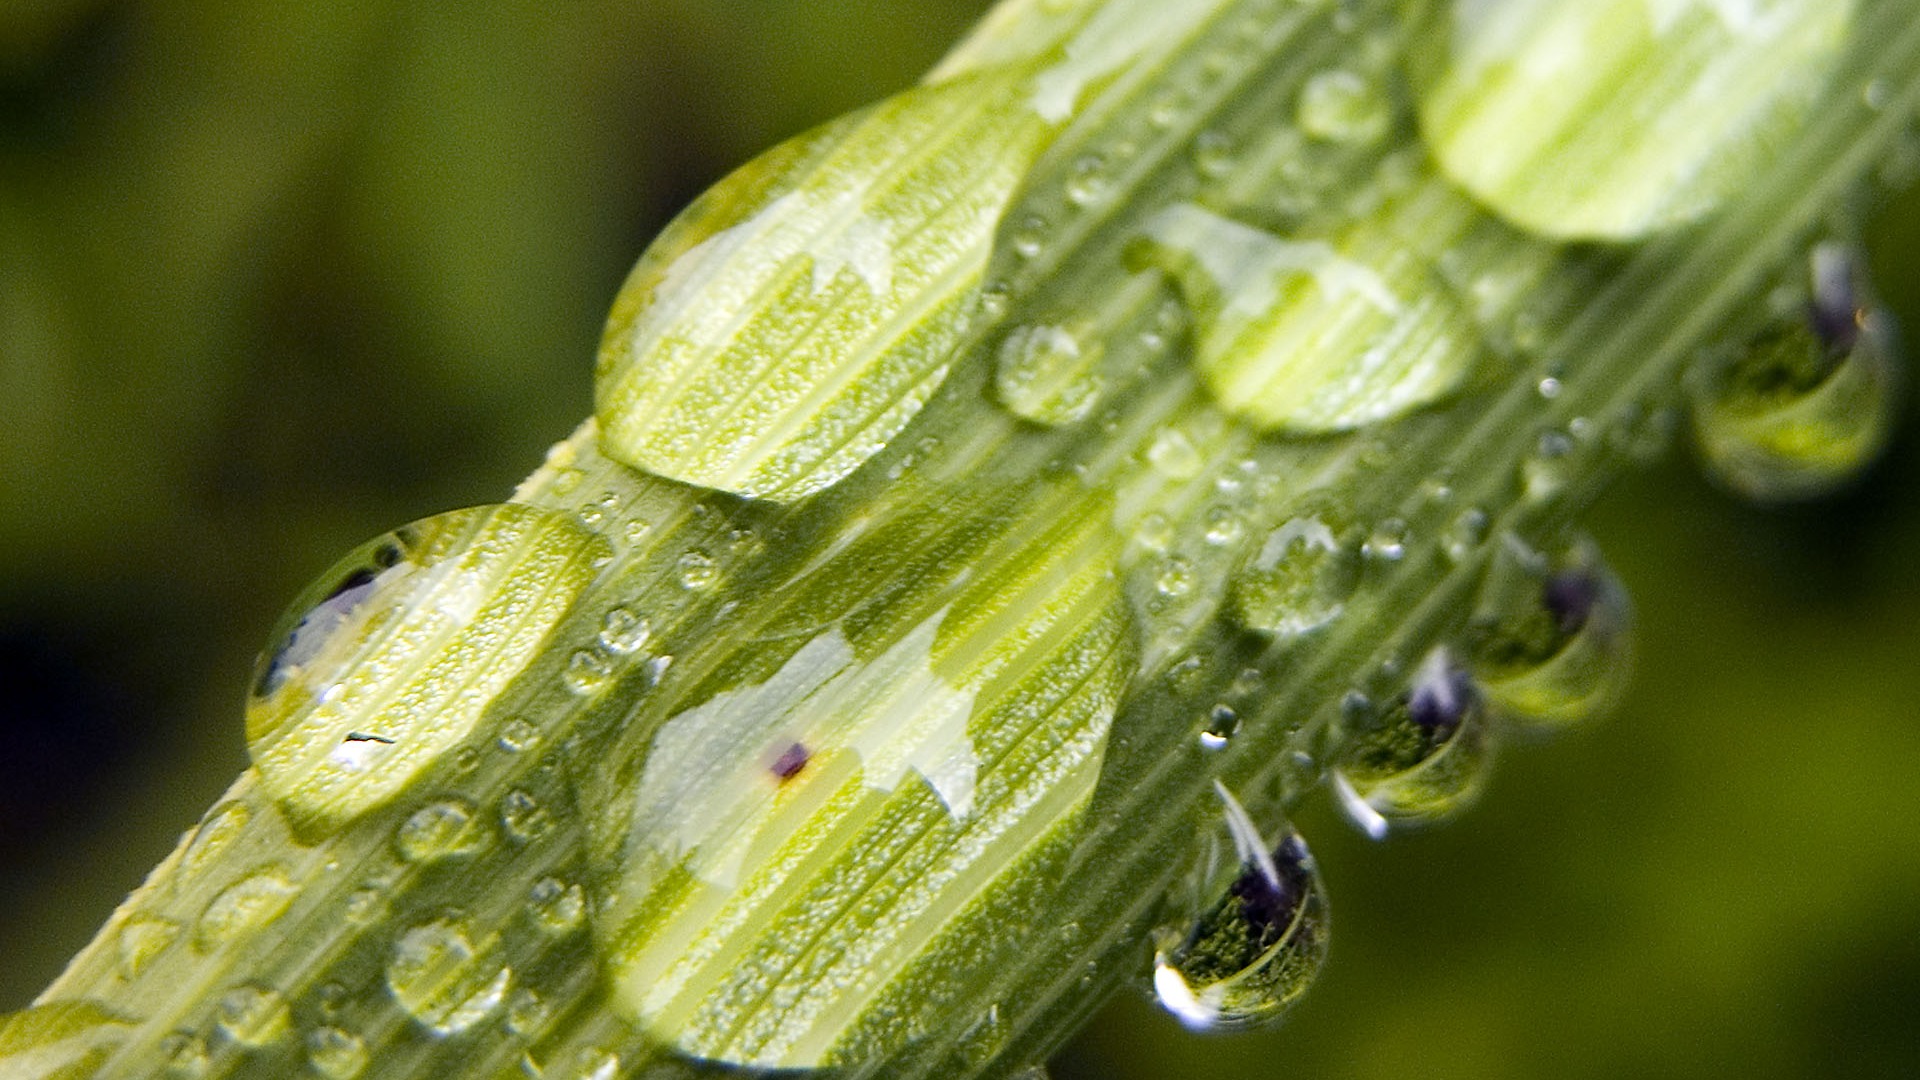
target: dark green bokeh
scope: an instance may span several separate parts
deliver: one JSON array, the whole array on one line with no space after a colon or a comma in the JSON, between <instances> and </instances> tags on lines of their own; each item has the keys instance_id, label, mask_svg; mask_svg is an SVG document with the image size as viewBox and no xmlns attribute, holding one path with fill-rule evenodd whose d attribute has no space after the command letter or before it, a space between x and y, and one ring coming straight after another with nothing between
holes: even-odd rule
<instances>
[{"instance_id":1,"label":"dark green bokeh","mask_svg":"<svg viewBox=\"0 0 1920 1080\"><path fill-rule=\"evenodd\" d=\"M371 0L292 5L234 0L16 0L0 6L0 893L0 1010L27 1001L243 766L239 705L253 650L287 597L356 541L427 513L500 498L589 407L589 363L601 316L628 265L671 212L728 168L789 133L908 84L985 6L982 0L544 0L449 8ZM1196 1040L1137 1000L1118 1003L1056 1066L1065 1078L1213 1075L1257 1077L1910 1076L1920 1065L1920 485L1920 416L1883 463L1855 491L1803 509L1755 511L1713 490L1682 460L1623 485L1594 516L1594 529L1639 602L1643 659L1634 693L1613 722L1507 752L1482 807L1449 829L1371 846L1317 804L1302 817L1333 891L1334 954L1321 984L1279 1032ZM1882 290L1909 327L1920 320L1920 199L1873 229Z\"/></svg>"}]
</instances>

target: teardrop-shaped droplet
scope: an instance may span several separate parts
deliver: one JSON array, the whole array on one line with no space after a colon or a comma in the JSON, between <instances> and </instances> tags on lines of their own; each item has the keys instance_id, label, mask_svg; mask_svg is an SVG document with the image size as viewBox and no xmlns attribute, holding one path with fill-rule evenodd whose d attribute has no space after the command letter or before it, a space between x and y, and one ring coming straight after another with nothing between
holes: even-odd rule
<instances>
[{"instance_id":1,"label":"teardrop-shaped droplet","mask_svg":"<svg viewBox=\"0 0 1920 1080\"><path fill-rule=\"evenodd\" d=\"M110 1054L133 1028L132 1023L91 1002L64 1001L41 1004L0 1018L0 1075L12 1080L91 1080Z\"/></svg>"},{"instance_id":2,"label":"teardrop-shaped droplet","mask_svg":"<svg viewBox=\"0 0 1920 1080\"><path fill-rule=\"evenodd\" d=\"M1823 245L1814 250L1811 297L1803 311L1795 311L1750 343L1732 363L1711 374L1696 391L1693 410L1695 439L1713 476L1732 490L1758 501L1773 502L1807 498L1827 493L1857 475L1883 451L1896 424L1902 373L1890 320L1868 300L1857 251L1838 245Z\"/></svg>"},{"instance_id":3,"label":"teardrop-shaped droplet","mask_svg":"<svg viewBox=\"0 0 1920 1080\"><path fill-rule=\"evenodd\" d=\"M386 981L395 1001L422 1026L435 1035L448 1036L464 1032L494 1014L505 1000L512 981L512 970L496 958L491 947L475 944L466 925L444 917L412 928L399 935L386 968Z\"/></svg>"},{"instance_id":4,"label":"teardrop-shaped droplet","mask_svg":"<svg viewBox=\"0 0 1920 1080\"><path fill-rule=\"evenodd\" d=\"M978 310L977 299L1001 215L1054 129L1027 107L1020 73L1000 70L911 90L775 149L723 181L689 208L643 255L613 306L601 349L595 397L602 447L610 457L671 479L756 497L791 500L832 485L886 445L919 412L946 376L953 349Z\"/></svg>"},{"instance_id":5,"label":"teardrop-shaped droplet","mask_svg":"<svg viewBox=\"0 0 1920 1080\"><path fill-rule=\"evenodd\" d=\"M541 651L540 646L595 576L594 563L610 551L605 541L583 530L570 516L525 506L504 505L456 511L417 522L366 544L319 579L290 609L259 662L246 716L249 748L261 780L299 831L323 834L391 799L421 772L468 737L494 699Z\"/></svg>"},{"instance_id":6,"label":"teardrop-shaped droplet","mask_svg":"<svg viewBox=\"0 0 1920 1080\"><path fill-rule=\"evenodd\" d=\"M1176 905L1194 909L1189 922L1161 933L1153 973L1153 991L1160 1004L1190 1029L1209 1030L1254 1026L1276 1021L1311 984L1324 961L1329 940L1327 901L1317 868L1301 836L1289 828L1276 845L1267 840L1226 787L1216 785L1223 804L1226 844L1211 836Z\"/></svg>"},{"instance_id":7,"label":"teardrop-shaped droplet","mask_svg":"<svg viewBox=\"0 0 1920 1080\"><path fill-rule=\"evenodd\" d=\"M1503 719L1532 726L1559 727L1596 717L1615 703L1629 680L1632 666L1632 608L1626 591L1590 542L1582 542L1558 559L1549 558L1508 536L1489 567L1469 632L1471 665L1486 703Z\"/></svg>"},{"instance_id":8,"label":"teardrop-shaped droplet","mask_svg":"<svg viewBox=\"0 0 1920 1080\"><path fill-rule=\"evenodd\" d=\"M1221 408L1265 430L1301 436L1343 432L1401 416L1453 393L1479 365L1482 354L1479 331L1415 245L1370 217L1329 236L1287 239L1184 202L1157 213L1143 227L1154 260L1176 276L1196 314L1196 364ZM1408 204L1435 203L1433 211L1406 205L1377 216L1414 215L1438 235L1453 227L1428 218L1442 214L1449 222L1465 213L1459 197L1426 184Z\"/></svg>"},{"instance_id":9,"label":"teardrop-shaped droplet","mask_svg":"<svg viewBox=\"0 0 1920 1080\"><path fill-rule=\"evenodd\" d=\"M1235 613L1243 625L1283 641L1297 638L1326 626L1340 615L1359 578L1360 563L1353 545L1342 541L1323 515L1296 516L1271 531L1250 553L1234 580Z\"/></svg>"},{"instance_id":10,"label":"teardrop-shaped droplet","mask_svg":"<svg viewBox=\"0 0 1920 1080\"><path fill-rule=\"evenodd\" d=\"M1392 706L1359 727L1341 765L1328 777L1342 810L1366 835L1382 840L1395 825L1432 823L1452 817L1471 803L1483 786L1492 747L1479 692L1468 672L1445 647L1435 649L1421 665L1407 690Z\"/></svg>"},{"instance_id":11,"label":"teardrop-shaped droplet","mask_svg":"<svg viewBox=\"0 0 1920 1080\"><path fill-rule=\"evenodd\" d=\"M1778 151L1813 114L1849 41L1857 0L1533 0L1503 4L1455 0L1438 6L1430 43L1415 54L1434 63L1416 63L1421 129L1445 173L1517 225L1552 237L1628 240L1698 219L1759 178Z\"/></svg>"}]
</instances>

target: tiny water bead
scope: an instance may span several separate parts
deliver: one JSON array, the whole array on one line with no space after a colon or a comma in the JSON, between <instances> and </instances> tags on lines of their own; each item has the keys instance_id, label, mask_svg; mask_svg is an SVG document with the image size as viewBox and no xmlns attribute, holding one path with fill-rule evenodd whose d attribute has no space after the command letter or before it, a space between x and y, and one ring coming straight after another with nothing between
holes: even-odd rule
<instances>
[{"instance_id":1,"label":"tiny water bead","mask_svg":"<svg viewBox=\"0 0 1920 1080\"><path fill-rule=\"evenodd\" d=\"M134 1027L132 1023L91 1002L63 1001L40 1004L0 1018L0 1075L11 1080L89 1080Z\"/></svg>"},{"instance_id":2,"label":"tiny water bead","mask_svg":"<svg viewBox=\"0 0 1920 1080\"><path fill-rule=\"evenodd\" d=\"M1479 691L1471 676L1448 648L1433 649L1414 675L1406 691L1382 711L1366 706L1350 712L1347 721L1352 731L1349 751L1328 777L1341 810L1368 836L1382 840L1394 826L1431 823L1451 818L1471 803L1483 786L1492 747Z\"/></svg>"},{"instance_id":3,"label":"tiny water bead","mask_svg":"<svg viewBox=\"0 0 1920 1080\"><path fill-rule=\"evenodd\" d=\"M1210 831L1205 847L1174 897L1176 908L1187 909L1187 922L1158 931L1152 986L1157 1001L1183 1024L1197 1031L1253 1027L1278 1020L1312 983L1324 961L1329 940L1327 900L1318 871L1303 839L1290 829L1276 845L1266 839L1231 792L1215 782L1223 807L1222 828Z\"/></svg>"},{"instance_id":4,"label":"tiny water bead","mask_svg":"<svg viewBox=\"0 0 1920 1080\"><path fill-rule=\"evenodd\" d=\"M1440 166L1451 178L1513 223L1551 237L1630 240L1699 219L1756 180L1813 114L1825 94L1852 32L1857 0L1533 0L1505 3L1453 0L1434 6L1428 42L1413 51L1421 128Z\"/></svg>"},{"instance_id":5,"label":"tiny water bead","mask_svg":"<svg viewBox=\"0 0 1920 1080\"><path fill-rule=\"evenodd\" d=\"M1883 452L1897 423L1903 370L1889 317L1872 304L1857 250L1838 244L1823 244L1813 250L1810 294L1799 310L1791 310L1696 385L1693 407L1695 441L1713 477L1735 492L1764 503L1804 499L1827 493L1856 476Z\"/></svg>"},{"instance_id":6,"label":"tiny water bead","mask_svg":"<svg viewBox=\"0 0 1920 1080\"><path fill-rule=\"evenodd\" d=\"M385 970L387 984L396 1002L426 1030L437 1036L454 1036L470 1029L498 1011L512 985L513 971L498 960L491 942L475 945L468 927L453 918L445 917L407 929L398 937Z\"/></svg>"},{"instance_id":7,"label":"tiny water bead","mask_svg":"<svg viewBox=\"0 0 1920 1080\"><path fill-rule=\"evenodd\" d=\"M324 834L393 798L427 767L465 741L496 696L539 655L541 645L591 581L610 547L565 514L523 506L501 505L456 511L410 525L364 545L318 580L289 610L259 663L247 714L249 748L262 782L298 831Z\"/></svg>"},{"instance_id":8,"label":"tiny water bead","mask_svg":"<svg viewBox=\"0 0 1920 1080\"><path fill-rule=\"evenodd\" d=\"M1632 608L1624 588L1589 541L1578 542L1560 558L1552 559L1508 536L1490 566L1468 632L1469 652L1477 683L1490 708L1504 720L1528 726L1555 728L1591 719L1615 704L1628 682L1632 667Z\"/></svg>"}]
</instances>

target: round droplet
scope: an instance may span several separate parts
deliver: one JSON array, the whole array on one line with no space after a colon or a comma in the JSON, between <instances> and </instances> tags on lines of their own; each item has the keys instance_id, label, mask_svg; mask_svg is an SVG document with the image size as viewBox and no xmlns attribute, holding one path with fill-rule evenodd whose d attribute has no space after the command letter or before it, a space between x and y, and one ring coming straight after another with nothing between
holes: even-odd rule
<instances>
[{"instance_id":1,"label":"round droplet","mask_svg":"<svg viewBox=\"0 0 1920 1080\"><path fill-rule=\"evenodd\" d=\"M1084 421L1098 405L1106 388L1099 372L1105 349L1097 338L1086 342L1073 327L1062 324L1018 326L1007 334L998 351L994 384L998 399L1007 409L1024 419L1053 427Z\"/></svg>"},{"instance_id":2,"label":"round droplet","mask_svg":"<svg viewBox=\"0 0 1920 1080\"><path fill-rule=\"evenodd\" d=\"M160 1049L165 1063L165 1075L181 1080L196 1080L207 1075L211 1062L211 1056L205 1040L199 1036L176 1033L163 1040Z\"/></svg>"},{"instance_id":3,"label":"round droplet","mask_svg":"<svg viewBox=\"0 0 1920 1080\"><path fill-rule=\"evenodd\" d=\"M581 649L572 653L562 677L569 691L583 697L590 697L600 693L612 685L615 672L613 661L606 655L594 649Z\"/></svg>"},{"instance_id":4,"label":"round droplet","mask_svg":"<svg viewBox=\"0 0 1920 1080\"><path fill-rule=\"evenodd\" d=\"M398 939L386 968L387 984L395 1000L424 1028L439 1036L455 1035L474 1027L500 1008L512 983L512 971L492 957L492 948L476 948L463 924L444 918L408 929Z\"/></svg>"},{"instance_id":5,"label":"round droplet","mask_svg":"<svg viewBox=\"0 0 1920 1080\"><path fill-rule=\"evenodd\" d=\"M595 575L594 564L611 550L567 515L525 506L504 505L451 512L416 523L367 544L319 579L289 610L259 663L246 715L249 746L259 777L299 831L324 834L394 797L423 770L465 740L498 694L540 653L543 642Z\"/></svg>"},{"instance_id":6,"label":"round droplet","mask_svg":"<svg viewBox=\"0 0 1920 1080\"><path fill-rule=\"evenodd\" d=\"M1183 922L1158 932L1152 987L1159 1003L1186 1026L1196 1030L1215 1030L1268 1024L1281 1017L1311 984L1324 961L1329 938L1326 896L1314 862L1300 834L1287 829L1278 844L1269 843L1229 791L1216 784L1224 809L1222 836L1210 834L1196 863L1174 896L1174 907L1187 913Z\"/></svg>"},{"instance_id":7,"label":"round droplet","mask_svg":"<svg viewBox=\"0 0 1920 1080\"><path fill-rule=\"evenodd\" d=\"M552 1008L540 995L524 987L513 990L506 1003L506 1027L509 1032L530 1042L539 1038L552 1015Z\"/></svg>"},{"instance_id":8,"label":"round droplet","mask_svg":"<svg viewBox=\"0 0 1920 1080\"><path fill-rule=\"evenodd\" d=\"M0 1017L0 1076L21 1080L89 1080L134 1026L128 1021L91 1002L61 1001L42 1004Z\"/></svg>"},{"instance_id":9,"label":"round droplet","mask_svg":"<svg viewBox=\"0 0 1920 1080\"><path fill-rule=\"evenodd\" d=\"M1343 69L1335 69L1314 74L1303 86L1296 112L1296 120L1302 130L1311 137L1331 142L1365 145L1377 142L1386 134L1392 119L1391 107L1381 87L1358 73Z\"/></svg>"},{"instance_id":10,"label":"round droplet","mask_svg":"<svg viewBox=\"0 0 1920 1080\"><path fill-rule=\"evenodd\" d=\"M577 1053L567 1069L559 1074L566 1080L617 1080L621 1067L620 1058L613 1052L602 1048L588 1047Z\"/></svg>"},{"instance_id":11,"label":"round droplet","mask_svg":"<svg viewBox=\"0 0 1920 1080\"><path fill-rule=\"evenodd\" d=\"M1812 296L1804 311L1789 315L1750 342L1738 356L1702 381L1694 396L1694 430L1697 443L1713 477L1735 492L1759 501L1774 502L1811 498L1838 488L1866 468L1886 447L1898 418L1901 366L1889 319L1866 299L1858 253L1839 245L1823 245L1814 251Z\"/></svg>"},{"instance_id":12,"label":"round droplet","mask_svg":"<svg viewBox=\"0 0 1920 1080\"><path fill-rule=\"evenodd\" d=\"M422 863L470 855L480 850L486 843L486 827L476 820L471 804L463 800L449 799L434 802L411 815L395 833L395 846L401 857L409 861Z\"/></svg>"},{"instance_id":13,"label":"round droplet","mask_svg":"<svg viewBox=\"0 0 1920 1080\"><path fill-rule=\"evenodd\" d=\"M329 1080L355 1080L364 1070L369 1061L369 1053L364 1041L357 1035L338 1027L327 1026L314 1029L307 1038L307 1060L313 1070Z\"/></svg>"},{"instance_id":14,"label":"round droplet","mask_svg":"<svg viewBox=\"0 0 1920 1080\"><path fill-rule=\"evenodd\" d=\"M1617 702L1629 679L1632 666L1632 610L1628 595L1591 542L1581 542L1558 558L1548 558L1509 536L1489 568L1469 632L1471 664L1487 703L1504 719L1533 726L1560 727L1595 717Z\"/></svg>"},{"instance_id":15,"label":"round droplet","mask_svg":"<svg viewBox=\"0 0 1920 1080\"><path fill-rule=\"evenodd\" d=\"M1435 649L1416 672L1406 692L1383 713L1367 715L1357 726L1342 764L1329 775L1341 808L1358 828L1375 839L1383 839L1394 825L1432 823L1450 818L1472 803L1483 785L1492 750L1479 691L1466 670L1445 647Z\"/></svg>"},{"instance_id":16,"label":"round droplet","mask_svg":"<svg viewBox=\"0 0 1920 1080\"><path fill-rule=\"evenodd\" d=\"M251 811L245 802L229 801L220 804L207 812L181 858L180 873L187 877L196 876L208 867L216 864L221 856L245 830L251 819Z\"/></svg>"},{"instance_id":17,"label":"round droplet","mask_svg":"<svg viewBox=\"0 0 1920 1080\"><path fill-rule=\"evenodd\" d=\"M556 878L549 877L538 880L531 889L529 911L537 925L550 934L563 935L577 931L583 923L586 912L586 898L582 886L576 883L568 884Z\"/></svg>"},{"instance_id":18,"label":"round droplet","mask_svg":"<svg viewBox=\"0 0 1920 1080\"><path fill-rule=\"evenodd\" d=\"M284 996L277 991L257 984L246 984L234 988L223 994L216 1005L215 1020L222 1034L240 1045L251 1047L267 1046L279 1041L287 1035L291 1024L291 1013Z\"/></svg>"},{"instance_id":19,"label":"round droplet","mask_svg":"<svg viewBox=\"0 0 1920 1080\"><path fill-rule=\"evenodd\" d=\"M1358 579L1359 562L1350 546L1341 543L1326 520L1319 516L1299 516L1274 529L1250 555L1235 578L1236 613L1243 625L1285 641L1298 638L1328 625L1339 616Z\"/></svg>"},{"instance_id":20,"label":"round droplet","mask_svg":"<svg viewBox=\"0 0 1920 1080\"><path fill-rule=\"evenodd\" d=\"M1155 471L1172 480L1189 480L1199 475L1206 464L1188 434L1175 426L1161 430L1148 447L1148 459Z\"/></svg>"},{"instance_id":21,"label":"round droplet","mask_svg":"<svg viewBox=\"0 0 1920 1080\"><path fill-rule=\"evenodd\" d=\"M194 947L203 952L211 951L231 945L277 920L289 909L299 891L282 866L274 865L259 870L239 880L217 894L204 910L195 926Z\"/></svg>"},{"instance_id":22,"label":"round droplet","mask_svg":"<svg viewBox=\"0 0 1920 1080\"><path fill-rule=\"evenodd\" d=\"M529 748L538 742L540 734L538 727L526 718L513 718L502 725L498 743L501 748L511 753L519 753Z\"/></svg>"},{"instance_id":23,"label":"round droplet","mask_svg":"<svg viewBox=\"0 0 1920 1080\"><path fill-rule=\"evenodd\" d=\"M599 638L600 643L608 652L618 655L630 655L642 649L650 639L652 631L650 620L624 607L616 607L609 610L603 620Z\"/></svg>"},{"instance_id":24,"label":"round droplet","mask_svg":"<svg viewBox=\"0 0 1920 1080\"><path fill-rule=\"evenodd\" d=\"M716 584L719 578L719 571L712 557L703 552L691 551L682 555L678 561L679 579L682 587L690 591L704 591Z\"/></svg>"},{"instance_id":25,"label":"round droplet","mask_svg":"<svg viewBox=\"0 0 1920 1080\"><path fill-rule=\"evenodd\" d=\"M1224 749L1239 729L1241 721L1238 711L1225 704L1216 704L1210 712L1206 725L1203 729L1200 738L1203 747L1210 750Z\"/></svg>"},{"instance_id":26,"label":"round droplet","mask_svg":"<svg viewBox=\"0 0 1920 1080\"><path fill-rule=\"evenodd\" d=\"M502 800L500 817L503 830L512 841L523 844L535 840L549 832L554 824L552 815L534 795L524 790L516 789L507 793Z\"/></svg>"}]
</instances>

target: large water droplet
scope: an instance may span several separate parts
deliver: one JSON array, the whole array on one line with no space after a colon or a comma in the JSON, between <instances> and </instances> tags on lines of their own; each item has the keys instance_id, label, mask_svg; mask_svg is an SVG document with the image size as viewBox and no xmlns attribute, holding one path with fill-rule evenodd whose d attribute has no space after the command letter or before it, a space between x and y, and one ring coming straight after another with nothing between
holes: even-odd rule
<instances>
[{"instance_id":1,"label":"large water droplet","mask_svg":"<svg viewBox=\"0 0 1920 1080\"><path fill-rule=\"evenodd\" d=\"M282 866L274 865L256 871L237 881L217 894L204 910L196 923L194 945L197 950L208 952L231 945L280 918L292 904L299 891Z\"/></svg>"},{"instance_id":2,"label":"large water droplet","mask_svg":"<svg viewBox=\"0 0 1920 1080\"><path fill-rule=\"evenodd\" d=\"M1187 924L1160 932L1152 985L1159 1003L1189 1028L1203 1030L1251 1026L1276 1021L1313 981L1324 959L1329 938L1326 897L1316 867L1302 837L1289 829L1278 844L1270 844L1226 787L1216 785L1224 810L1222 836L1210 835L1205 849L1175 898L1176 906L1191 911Z\"/></svg>"},{"instance_id":3,"label":"large water droplet","mask_svg":"<svg viewBox=\"0 0 1920 1080\"><path fill-rule=\"evenodd\" d=\"M494 1013L504 1001L512 981L512 970L495 959L491 945L476 948L465 926L450 918L443 918L408 929L398 939L386 968L387 984L395 1000L428 1031L444 1037L467 1031Z\"/></svg>"},{"instance_id":4,"label":"large water droplet","mask_svg":"<svg viewBox=\"0 0 1920 1080\"><path fill-rule=\"evenodd\" d=\"M1375 839L1382 839L1395 825L1437 822L1455 815L1472 802L1484 784L1491 747L1478 688L1450 651L1443 647L1431 652L1414 676L1407 691L1381 713L1359 719L1347 755L1329 778L1341 808L1358 828Z\"/></svg>"},{"instance_id":5,"label":"large water droplet","mask_svg":"<svg viewBox=\"0 0 1920 1080\"><path fill-rule=\"evenodd\" d=\"M0 1075L12 1080L89 1080L132 1028L132 1023L91 1002L65 1001L42 1004L0 1018Z\"/></svg>"},{"instance_id":6,"label":"large water droplet","mask_svg":"<svg viewBox=\"0 0 1920 1080\"><path fill-rule=\"evenodd\" d=\"M1532 725L1557 727L1592 718L1616 702L1629 679L1632 665L1632 610L1626 591L1590 542L1582 542L1554 560L1508 536L1489 569L1469 632L1471 663L1484 697L1501 718Z\"/></svg>"},{"instance_id":7,"label":"large water droplet","mask_svg":"<svg viewBox=\"0 0 1920 1080\"><path fill-rule=\"evenodd\" d=\"M1802 309L1791 311L1698 385L1694 397L1694 430L1697 444L1714 477L1733 490L1759 501L1782 501L1819 496L1847 482L1882 452L1897 421L1901 369L1890 319L1872 305L1856 251L1830 243L1814 250L1811 295Z\"/></svg>"},{"instance_id":8,"label":"large water droplet","mask_svg":"<svg viewBox=\"0 0 1920 1080\"><path fill-rule=\"evenodd\" d=\"M1359 561L1352 545L1343 543L1322 515L1294 517L1269 533L1258 548L1253 549L1235 579L1235 611L1243 625L1286 641L1325 627L1340 615L1359 578Z\"/></svg>"},{"instance_id":9,"label":"large water droplet","mask_svg":"<svg viewBox=\"0 0 1920 1080\"><path fill-rule=\"evenodd\" d=\"M259 663L247 712L249 748L264 786L301 831L324 833L393 798L419 773L468 737L498 693L540 653L540 645L595 575L594 564L610 551L604 540L587 533L567 515L523 506L505 505L444 513L398 530L365 545L323 576L292 605Z\"/></svg>"}]
</instances>

